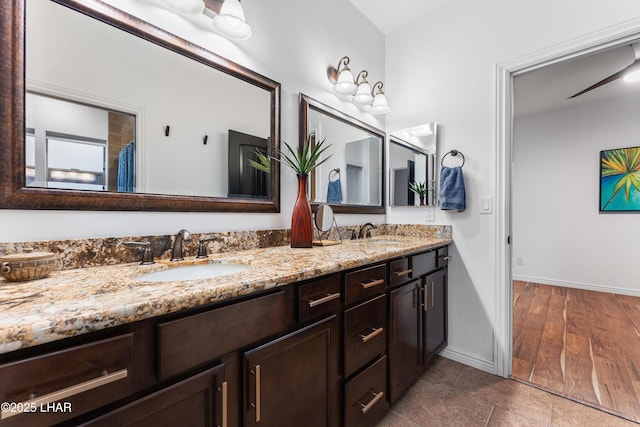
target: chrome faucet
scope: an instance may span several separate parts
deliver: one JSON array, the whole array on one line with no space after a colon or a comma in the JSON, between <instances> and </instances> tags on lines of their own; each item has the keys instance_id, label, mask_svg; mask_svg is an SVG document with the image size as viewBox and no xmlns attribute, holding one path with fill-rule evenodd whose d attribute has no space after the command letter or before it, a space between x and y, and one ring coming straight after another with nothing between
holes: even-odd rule
<instances>
[{"instance_id":1,"label":"chrome faucet","mask_svg":"<svg viewBox=\"0 0 640 427\"><path fill-rule=\"evenodd\" d=\"M191 241L191 234L187 229L182 229L176 234L173 245L171 261L180 261L184 259L183 254L183 248L182 246L183 240L187 241Z\"/></svg>"},{"instance_id":2,"label":"chrome faucet","mask_svg":"<svg viewBox=\"0 0 640 427\"><path fill-rule=\"evenodd\" d=\"M371 237L371 229L376 229L377 227L376 225L369 222L367 222L360 228L358 236L358 239L369 238Z\"/></svg>"}]
</instances>

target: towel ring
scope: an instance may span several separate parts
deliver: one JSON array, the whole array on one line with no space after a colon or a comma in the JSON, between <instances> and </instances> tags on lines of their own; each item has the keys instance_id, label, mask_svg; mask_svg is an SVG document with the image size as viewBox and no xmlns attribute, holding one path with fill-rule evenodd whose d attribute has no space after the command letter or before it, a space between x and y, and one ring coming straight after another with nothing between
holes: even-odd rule
<instances>
[{"instance_id":1,"label":"towel ring","mask_svg":"<svg viewBox=\"0 0 640 427\"><path fill-rule=\"evenodd\" d=\"M338 179L340 179L340 168L336 168L332 170L331 170L328 178L330 182L332 179L333 174L336 173L338 175Z\"/></svg>"},{"instance_id":2,"label":"towel ring","mask_svg":"<svg viewBox=\"0 0 640 427\"><path fill-rule=\"evenodd\" d=\"M465 158L463 154L457 150L456 151L455 149L450 151L443 156L441 160L441 167L443 166L443 162L447 155L451 155L454 157L458 156L459 154L462 158L462 163L460 166L460 167L464 166L465 160Z\"/></svg>"}]
</instances>

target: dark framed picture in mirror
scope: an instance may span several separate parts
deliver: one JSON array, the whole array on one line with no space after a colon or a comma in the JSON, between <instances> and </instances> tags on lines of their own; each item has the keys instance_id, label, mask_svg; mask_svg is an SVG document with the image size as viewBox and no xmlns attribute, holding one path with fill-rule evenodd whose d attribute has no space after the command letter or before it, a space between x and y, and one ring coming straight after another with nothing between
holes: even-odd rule
<instances>
[{"instance_id":1,"label":"dark framed picture in mirror","mask_svg":"<svg viewBox=\"0 0 640 427\"><path fill-rule=\"evenodd\" d=\"M0 208L43 209L280 212L279 162L273 161L268 175L244 167L256 149L277 158L280 138L280 84L99 0L17 0L0 10L0 35L7 50L0 60L5 76L0 83L0 97L7 108L0 117L0 157L7 160L0 170Z\"/></svg>"},{"instance_id":2,"label":"dark framed picture in mirror","mask_svg":"<svg viewBox=\"0 0 640 427\"><path fill-rule=\"evenodd\" d=\"M384 213L385 194L384 190L385 174L385 132L305 95L300 94L300 145L308 138L312 141L324 141L332 146L326 153L332 157L313 171L309 180L309 192L312 209L316 209L321 204L329 204L335 213Z\"/></svg>"}]
</instances>

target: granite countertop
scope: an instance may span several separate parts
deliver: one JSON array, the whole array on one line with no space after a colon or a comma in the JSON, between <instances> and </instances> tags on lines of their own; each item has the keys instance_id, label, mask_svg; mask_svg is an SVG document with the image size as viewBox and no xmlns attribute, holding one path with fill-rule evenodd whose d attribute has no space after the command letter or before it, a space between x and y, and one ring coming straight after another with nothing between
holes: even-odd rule
<instances>
[{"instance_id":1,"label":"granite countertop","mask_svg":"<svg viewBox=\"0 0 640 427\"><path fill-rule=\"evenodd\" d=\"M370 240L345 241L340 245L299 249L282 246L211 255L207 259L199 260L191 257L179 262L159 260L153 265L127 264L59 271L43 279L27 282L10 282L0 278L0 354L68 337L195 307L363 265L414 252L452 244L452 239L388 236L378 236ZM171 282L144 282L134 279L139 275L169 268L206 263L237 263L250 265L249 269L229 275L206 279ZM377 244L371 242L383 240Z\"/></svg>"}]
</instances>

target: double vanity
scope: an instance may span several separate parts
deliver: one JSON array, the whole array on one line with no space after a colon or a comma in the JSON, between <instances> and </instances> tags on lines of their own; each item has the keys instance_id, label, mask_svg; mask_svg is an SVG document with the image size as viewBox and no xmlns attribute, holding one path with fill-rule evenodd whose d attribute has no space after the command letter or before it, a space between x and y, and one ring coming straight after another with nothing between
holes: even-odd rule
<instances>
[{"instance_id":1,"label":"double vanity","mask_svg":"<svg viewBox=\"0 0 640 427\"><path fill-rule=\"evenodd\" d=\"M1 411L0 426L51 425L64 422L80 425L294 426L373 426L429 365L430 358L446 345L446 293L449 238L424 238L389 235L345 242L341 245L301 249L280 246L217 254L201 261L191 256L176 262L158 259L154 265L129 264L58 271L43 280L19 283L0 281L0 379L0 401L12 403Z\"/></svg>"},{"instance_id":2,"label":"double vanity","mask_svg":"<svg viewBox=\"0 0 640 427\"><path fill-rule=\"evenodd\" d=\"M424 232L438 227L382 225L375 237L344 241L340 245L290 249L288 231L270 230L231 242L220 232L208 258L198 259L192 246L182 261L182 246L168 256L171 236L93 239L93 243L35 242L38 250L56 252L61 269L47 278L22 283L0 282L0 426L92 425L213 426L373 426L422 373L447 341L447 264L451 233ZM0 98L9 112L0 122L0 157L8 160L0 176L0 209L41 210L280 213L281 84L99 0L15 0L0 12L0 36L9 52L0 59L7 78L0 81ZM328 203L339 214L385 214L388 193L393 206L418 207L435 203L436 124L418 149L395 134L397 149L387 151L385 132L300 93L300 142L329 140L331 160L310 173L309 195L312 206ZM99 112L101 125L85 130L86 119L71 124L50 123L51 114L36 115L41 106L63 102L66 109ZM55 148L91 146L100 168L55 163ZM258 152L273 156L268 171L259 173L244 163ZM0 255L21 252L26 243L0 242ZM79 79L77 65L91 56L83 52L99 53ZM130 249L146 249L142 264L131 262L137 253ZM175 75L182 75L185 86L175 90ZM418 184L431 189L422 195L411 188ZM165 99L171 99L175 110L166 110ZM169 84L155 78L166 72ZM78 150L66 159L83 158ZM237 250L220 254L219 247ZM96 40L110 43L97 48Z\"/></svg>"}]
</instances>

